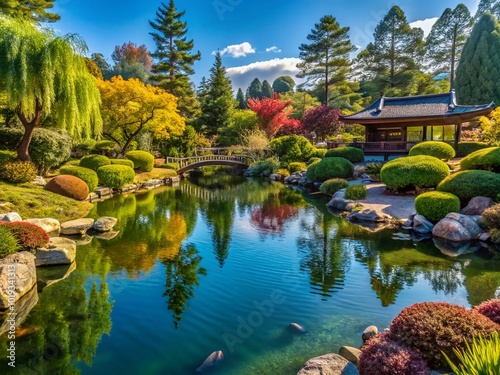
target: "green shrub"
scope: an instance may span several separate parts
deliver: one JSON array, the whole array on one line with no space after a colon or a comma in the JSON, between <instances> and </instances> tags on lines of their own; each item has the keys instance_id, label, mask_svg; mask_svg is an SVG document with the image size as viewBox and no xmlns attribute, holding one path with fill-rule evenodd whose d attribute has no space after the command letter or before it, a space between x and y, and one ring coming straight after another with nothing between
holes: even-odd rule
<instances>
[{"instance_id":1,"label":"green shrub","mask_svg":"<svg viewBox=\"0 0 500 375\"><path fill-rule=\"evenodd\" d=\"M302 161L306 161L311 158L315 149L311 144L308 139L302 136L293 135L276 138L270 142L269 147L282 163L287 164L291 162Z\"/></svg>"},{"instance_id":2,"label":"green shrub","mask_svg":"<svg viewBox=\"0 0 500 375\"><path fill-rule=\"evenodd\" d=\"M457 359L453 361L447 356L445 355L446 361L455 375L468 375L475 374L480 375L493 374L500 374L500 333L494 333L486 340L481 334L473 338L471 344L465 341L465 349L460 350L454 349L454 354Z\"/></svg>"},{"instance_id":3,"label":"green shrub","mask_svg":"<svg viewBox=\"0 0 500 375\"><path fill-rule=\"evenodd\" d=\"M457 195L463 204L476 196L483 196L495 199L500 190L500 175L495 173L481 170L473 170L469 171L462 171L454 174L446 178L437 186L437 190L451 193Z\"/></svg>"},{"instance_id":4,"label":"green shrub","mask_svg":"<svg viewBox=\"0 0 500 375\"><path fill-rule=\"evenodd\" d=\"M500 229L500 204L495 204L484 211L481 216L484 224L488 229L494 229L492 228Z\"/></svg>"},{"instance_id":5,"label":"green shrub","mask_svg":"<svg viewBox=\"0 0 500 375\"><path fill-rule=\"evenodd\" d=\"M273 173L274 173L278 170L280 165L278 159L274 158L269 158L255 163L250 166L245 173L245 175L252 176L262 177L266 177Z\"/></svg>"},{"instance_id":6,"label":"green shrub","mask_svg":"<svg viewBox=\"0 0 500 375\"><path fill-rule=\"evenodd\" d=\"M60 175L51 179L44 187L44 189L63 196L78 200L82 200L86 199L89 194L89 188L86 182L78 177L70 175Z\"/></svg>"},{"instance_id":7,"label":"green shrub","mask_svg":"<svg viewBox=\"0 0 500 375\"><path fill-rule=\"evenodd\" d=\"M474 169L486 170L494 172L500 172L500 147L491 147L476 151L472 153L467 156L460 162L460 166L462 170L476 170Z\"/></svg>"},{"instance_id":8,"label":"green shrub","mask_svg":"<svg viewBox=\"0 0 500 375\"><path fill-rule=\"evenodd\" d=\"M324 158L318 157L312 157L308 160L307 164L309 165L315 162L318 162L322 160Z\"/></svg>"},{"instance_id":9,"label":"green shrub","mask_svg":"<svg viewBox=\"0 0 500 375\"><path fill-rule=\"evenodd\" d=\"M81 158L80 161L79 166L91 169L97 172L98 169L103 166L110 165L111 163L110 159L107 157L103 155L99 155L91 154L93 155L88 155Z\"/></svg>"},{"instance_id":10,"label":"green shrub","mask_svg":"<svg viewBox=\"0 0 500 375\"><path fill-rule=\"evenodd\" d=\"M0 129L0 149L5 150L15 150L21 139L24 131L20 128L8 128L2 126Z\"/></svg>"},{"instance_id":11,"label":"green shrub","mask_svg":"<svg viewBox=\"0 0 500 375\"><path fill-rule=\"evenodd\" d=\"M86 183L88 187L90 192L94 192L98 185L98 178L97 173L93 170L88 168L77 166L64 166L60 168L60 174L66 175L70 175L78 177Z\"/></svg>"},{"instance_id":12,"label":"green shrub","mask_svg":"<svg viewBox=\"0 0 500 375\"><path fill-rule=\"evenodd\" d=\"M311 158L319 158L323 159L325 156L328 150L326 149L314 148L313 153L312 152Z\"/></svg>"},{"instance_id":13,"label":"green shrub","mask_svg":"<svg viewBox=\"0 0 500 375\"><path fill-rule=\"evenodd\" d=\"M63 164L63 166L79 166L80 164L80 159L72 159L74 160L70 160Z\"/></svg>"},{"instance_id":14,"label":"green shrub","mask_svg":"<svg viewBox=\"0 0 500 375\"><path fill-rule=\"evenodd\" d=\"M0 172L0 179L10 183L16 184L20 183L29 182L33 180L36 176L37 172L36 168L33 163L16 160L14 161L10 161L3 163Z\"/></svg>"},{"instance_id":15,"label":"green shrub","mask_svg":"<svg viewBox=\"0 0 500 375\"><path fill-rule=\"evenodd\" d=\"M366 186L361 184L352 184L354 185L349 185L346 190L345 197L347 199L356 200L360 200L366 198L367 190Z\"/></svg>"},{"instance_id":16,"label":"green shrub","mask_svg":"<svg viewBox=\"0 0 500 375\"><path fill-rule=\"evenodd\" d=\"M100 152L110 151L114 149L116 147L116 143L114 141L108 140L100 140L96 142L93 148L93 150Z\"/></svg>"},{"instance_id":17,"label":"green shrub","mask_svg":"<svg viewBox=\"0 0 500 375\"><path fill-rule=\"evenodd\" d=\"M380 175L380 172L384 164L382 163L373 162L368 164L367 164L365 168L365 173L369 175L373 175L378 176Z\"/></svg>"},{"instance_id":18,"label":"green shrub","mask_svg":"<svg viewBox=\"0 0 500 375\"><path fill-rule=\"evenodd\" d=\"M319 190L324 194L331 195L333 195L338 191L349 186L349 184L347 180L339 178L335 178L327 180L321 185Z\"/></svg>"},{"instance_id":19,"label":"green shrub","mask_svg":"<svg viewBox=\"0 0 500 375\"><path fill-rule=\"evenodd\" d=\"M15 236L6 226L0 225L0 258L3 258L18 251L20 247Z\"/></svg>"},{"instance_id":20,"label":"green shrub","mask_svg":"<svg viewBox=\"0 0 500 375\"><path fill-rule=\"evenodd\" d=\"M126 158L132 160L134 164L134 169L138 169L143 172L150 172L154 167L154 159L153 155L145 151L131 151L126 154Z\"/></svg>"},{"instance_id":21,"label":"green shrub","mask_svg":"<svg viewBox=\"0 0 500 375\"><path fill-rule=\"evenodd\" d=\"M159 166L158 166L159 168L170 169L177 171L179 168L179 164L177 163L166 163Z\"/></svg>"},{"instance_id":22,"label":"green shrub","mask_svg":"<svg viewBox=\"0 0 500 375\"><path fill-rule=\"evenodd\" d=\"M488 144L479 142L467 141L468 142L463 141L465 142L459 142L458 147L458 149L456 153L458 157L463 157L468 155L478 150L490 147Z\"/></svg>"},{"instance_id":23,"label":"green shrub","mask_svg":"<svg viewBox=\"0 0 500 375\"><path fill-rule=\"evenodd\" d=\"M307 169L307 165L305 163L301 162L293 162L288 165L288 171L291 173L295 172L299 172Z\"/></svg>"},{"instance_id":24,"label":"green shrub","mask_svg":"<svg viewBox=\"0 0 500 375\"><path fill-rule=\"evenodd\" d=\"M1 165L6 162L13 161L17 158L17 153L12 151L2 150L0 150L0 165Z\"/></svg>"},{"instance_id":25,"label":"green shrub","mask_svg":"<svg viewBox=\"0 0 500 375\"><path fill-rule=\"evenodd\" d=\"M96 142L94 139L86 139L88 140L83 140L83 141L79 143L74 146L74 150L75 150L87 153L94 149Z\"/></svg>"},{"instance_id":26,"label":"green shrub","mask_svg":"<svg viewBox=\"0 0 500 375\"><path fill-rule=\"evenodd\" d=\"M428 141L417 144L411 148L409 152L409 156L425 155L432 156L444 160L448 160L455 157L455 151L452 146L447 143L443 142L435 141Z\"/></svg>"},{"instance_id":27,"label":"green shrub","mask_svg":"<svg viewBox=\"0 0 500 375\"><path fill-rule=\"evenodd\" d=\"M125 165L131 167L129 168L134 168L134 163L132 160L126 159L110 159L112 165Z\"/></svg>"},{"instance_id":28,"label":"green shrub","mask_svg":"<svg viewBox=\"0 0 500 375\"><path fill-rule=\"evenodd\" d=\"M344 158L338 157L327 157L316 163L310 164L307 170L307 176L310 181L315 182L322 182L332 178L352 178L354 171L354 165L348 160Z\"/></svg>"},{"instance_id":29,"label":"green shrub","mask_svg":"<svg viewBox=\"0 0 500 375\"><path fill-rule=\"evenodd\" d=\"M442 161L434 157L423 155L411 156L398 158L388 162L382 167L380 174L381 181L389 188L396 189L405 188L414 186L418 188L427 187L434 187L449 175L450 171L448 166Z\"/></svg>"},{"instance_id":30,"label":"green shrub","mask_svg":"<svg viewBox=\"0 0 500 375\"><path fill-rule=\"evenodd\" d=\"M339 148L334 148L327 151L325 157L342 157L348 160L353 163L358 163L364 161L364 153L361 149L354 147L337 147Z\"/></svg>"},{"instance_id":31,"label":"green shrub","mask_svg":"<svg viewBox=\"0 0 500 375\"><path fill-rule=\"evenodd\" d=\"M19 222L2 223L1 226L5 227L13 234L17 241L20 247L25 250L33 250L39 247L45 247L49 241L49 237L45 231L40 227L31 223L19 221Z\"/></svg>"},{"instance_id":32,"label":"green shrub","mask_svg":"<svg viewBox=\"0 0 500 375\"><path fill-rule=\"evenodd\" d=\"M285 177L291 176L290 175L290 174L289 170L284 168L281 168L277 170L276 173Z\"/></svg>"},{"instance_id":33,"label":"green shrub","mask_svg":"<svg viewBox=\"0 0 500 375\"><path fill-rule=\"evenodd\" d=\"M437 191L431 191L419 195L415 201L415 208L417 213L424 216L431 221L436 222L442 219L450 212L460 212L460 200L456 195L449 193Z\"/></svg>"},{"instance_id":34,"label":"green shrub","mask_svg":"<svg viewBox=\"0 0 500 375\"><path fill-rule=\"evenodd\" d=\"M133 183L135 177L135 173L133 169L127 166L123 165L107 165L101 167L97 170L97 174L99 178L100 183L106 186L114 188L120 188L125 185Z\"/></svg>"}]
</instances>

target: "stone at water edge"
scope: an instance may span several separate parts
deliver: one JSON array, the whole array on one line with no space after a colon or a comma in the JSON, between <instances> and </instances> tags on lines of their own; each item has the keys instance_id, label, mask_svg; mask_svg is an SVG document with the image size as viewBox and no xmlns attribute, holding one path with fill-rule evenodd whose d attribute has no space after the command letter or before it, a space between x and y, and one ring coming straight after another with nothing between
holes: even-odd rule
<instances>
[{"instance_id":1,"label":"stone at water edge","mask_svg":"<svg viewBox=\"0 0 500 375\"><path fill-rule=\"evenodd\" d=\"M22 219L20 215L16 212L11 212L9 213L0 215L0 221L7 222L15 222L22 221Z\"/></svg>"},{"instance_id":2,"label":"stone at water edge","mask_svg":"<svg viewBox=\"0 0 500 375\"><path fill-rule=\"evenodd\" d=\"M289 326L290 329L295 332L302 333L306 333L307 331L308 330L304 327L296 323L291 323Z\"/></svg>"},{"instance_id":3,"label":"stone at water edge","mask_svg":"<svg viewBox=\"0 0 500 375\"><path fill-rule=\"evenodd\" d=\"M7 309L9 306L8 296L9 276L12 276L12 271L15 271L15 301L19 300L24 295L30 291L36 283L36 277L35 256L29 252L22 251L0 259L0 311Z\"/></svg>"},{"instance_id":4,"label":"stone at water edge","mask_svg":"<svg viewBox=\"0 0 500 375\"><path fill-rule=\"evenodd\" d=\"M54 233L59 236L60 228L61 226L59 221L55 219L51 218L33 218L31 219L27 219L23 221L36 225L40 227L47 233Z\"/></svg>"},{"instance_id":5,"label":"stone at water edge","mask_svg":"<svg viewBox=\"0 0 500 375\"><path fill-rule=\"evenodd\" d=\"M15 303L15 322L16 328L15 332L16 336L16 339L23 335L29 334L28 330L31 331L36 330L37 326L33 327L28 326L27 328L19 328L26 319L32 309L35 307L39 300L38 295L37 287L35 285ZM11 326L11 322L7 321L9 315L5 315L4 319L0 318L0 335L2 335L10 330Z\"/></svg>"},{"instance_id":6,"label":"stone at water edge","mask_svg":"<svg viewBox=\"0 0 500 375\"><path fill-rule=\"evenodd\" d=\"M49 242L46 248L36 248L36 254L35 265L37 266L64 265L73 263L76 257L76 245L75 241L66 238L58 237L52 237Z\"/></svg>"},{"instance_id":7,"label":"stone at water edge","mask_svg":"<svg viewBox=\"0 0 500 375\"><path fill-rule=\"evenodd\" d=\"M422 234L432 233L433 227L434 229L434 224L428 220L425 216L416 214L413 218L413 227L412 229L416 232Z\"/></svg>"},{"instance_id":8,"label":"stone at water edge","mask_svg":"<svg viewBox=\"0 0 500 375\"><path fill-rule=\"evenodd\" d=\"M473 239L477 238L484 232L474 220L473 217L456 213L450 213L446 215L446 219L447 218L458 221L468 232Z\"/></svg>"},{"instance_id":9,"label":"stone at water edge","mask_svg":"<svg viewBox=\"0 0 500 375\"><path fill-rule=\"evenodd\" d=\"M432 231L433 236L445 239L451 241L467 241L471 239L471 235L458 221L448 218L444 218L435 225Z\"/></svg>"},{"instance_id":10,"label":"stone at water edge","mask_svg":"<svg viewBox=\"0 0 500 375\"><path fill-rule=\"evenodd\" d=\"M203 372L212 368L215 366L224 359L223 351L219 350L212 353L208 356L202 364L202 365L198 367L196 371L199 372Z\"/></svg>"},{"instance_id":11,"label":"stone at water edge","mask_svg":"<svg viewBox=\"0 0 500 375\"><path fill-rule=\"evenodd\" d=\"M342 346L339 350L339 355L340 355L347 360L357 366L358 364L361 353L360 349L348 346Z\"/></svg>"},{"instance_id":12,"label":"stone at water edge","mask_svg":"<svg viewBox=\"0 0 500 375\"><path fill-rule=\"evenodd\" d=\"M73 220L65 222L61 224L61 234L66 235L80 234L81 235L85 234L87 230L91 228L94 223L94 219L88 218L83 218L81 219Z\"/></svg>"},{"instance_id":13,"label":"stone at water edge","mask_svg":"<svg viewBox=\"0 0 500 375\"><path fill-rule=\"evenodd\" d=\"M364 343L366 341L375 335L379 332L377 327L373 325L371 325L364 330L362 334L362 339Z\"/></svg>"},{"instance_id":14,"label":"stone at water edge","mask_svg":"<svg viewBox=\"0 0 500 375\"><path fill-rule=\"evenodd\" d=\"M358 375L359 373L355 365L338 354L331 353L308 360L297 374L298 375Z\"/></svg>"},{"instance_id":15,"label":"stone at water edge","mask_svg":"<svg viewBox=\"0 0 500 375\"><path fill-rule=\"evenodd\" d=\"M107 232L113 229L114 225L117 223L117 219L113 217L101 217L95 221L92 226L92 230L93 229L99 232Z\"/></svg>"},{"instance_id":16,"label":"stone at water edge","mask_svg":"<svg viewBox=\"0 0 500 375\"><path fill-rule=\"evenodd\" d=\"M367 209L369 208L351 213L348 217L349 220L354 221L375 222L373 223L385 222L389 220L389 217L382 212L378 210L372 209Z\"/></svg>"},{"instance_id":17,"label":"stone at water edge","mask_svg":"<svg viewBox=\"0 0 500 375\"><path fill-rule=\"evenodd\" d=\"M495 204L492 198L486 197L478 196L472 198L469 202L466 207L460 210L460 214L467 215L480 215L488 208Z\"/></svg>"}]
</instances>

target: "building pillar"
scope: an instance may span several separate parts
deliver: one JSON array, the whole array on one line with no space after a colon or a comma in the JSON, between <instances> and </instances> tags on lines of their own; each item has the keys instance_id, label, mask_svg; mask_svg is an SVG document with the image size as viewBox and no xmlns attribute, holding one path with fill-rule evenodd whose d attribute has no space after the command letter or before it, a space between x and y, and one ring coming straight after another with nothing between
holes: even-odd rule
<instances>
[{"instance_id":1,"label":"building pillar","mask_svg":"<svg viewBox=\"0 0 500 375\"><path fill-rule=\"evenodd\" d=\"M462 123L460 123L455 125L455 132L454 147L456 152L458 152L458 143L459 143L461 139Z\"/></svg>"},{"instance_id":2,"label":"building pillar","mask_svg":"<svg viewBox=\"0 0 500 375\"><path fill-rule=\"evenodd\" d=\"M423 126L422 137L422 141L426 141L427 137L427 126Z\"/></svg>"}]
</instances>

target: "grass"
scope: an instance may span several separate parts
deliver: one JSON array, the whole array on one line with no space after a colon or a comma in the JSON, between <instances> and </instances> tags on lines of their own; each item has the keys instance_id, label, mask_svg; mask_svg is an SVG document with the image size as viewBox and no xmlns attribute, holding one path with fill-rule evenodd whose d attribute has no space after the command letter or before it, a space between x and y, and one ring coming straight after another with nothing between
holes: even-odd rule
<instances>
[{"instance_id":1,"label":"grass","mask_svg":"<svg viewBox=\"0 0 500 375\"><path fill-rule=\"evenodd\" d=\"M53 218L62 222L85 217L94 205L90 203L78 201L44 190L43 187L29 183L14 185L0 182L0 203L9 203L0 205L0 213L15 212L19 213L23 219L30 218Z\"/></svg>"},{"instance_id":2,"label":"grass","mask_svg":"<svg viewBox=\"0 0 500 375\"><path fill-rule=\"evenodd\" d=\"M169 177L173 177L177 176L177 172L176 171L171 169L157 168L153 168L153 170L149 172L145 172L139 173L136 174L134 182L137 183L141 183L146 182L152 179L161 179Z\"/></svg>"}]
</instances>

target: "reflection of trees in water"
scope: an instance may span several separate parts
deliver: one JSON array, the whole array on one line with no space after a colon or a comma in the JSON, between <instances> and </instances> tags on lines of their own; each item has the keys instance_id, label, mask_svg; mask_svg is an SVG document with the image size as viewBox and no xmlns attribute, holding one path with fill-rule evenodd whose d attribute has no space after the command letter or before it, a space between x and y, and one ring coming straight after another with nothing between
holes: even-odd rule
<instances>
[{"instance_id":1,"label":"reflection of trees in water","mask_svg":"<svg viewBox=\"0 0 500 375\"><path fill-rule=\"evenodd\" d=\"M468 301L471 305L475 306L486 300L494 298L500 298L500 253L496 252L489 252L485 254L484 258L472 257L470 264L466 267L462 271L465 276L464 284L467 290L467 297Z\"/></svg>"},{"instance_id":2,"label":"reflection of trees in water","mask_svg":"<svg viewBox=\"0 0 500 375\"><path fill-rule=\"evenodd\" d=\"M216 258L218 261L221 268L223 267L225 261L228 256L231 239L231 231L233 226L235 210L235 202L232 200L211 200L201 205L208 225L211 232L212 244Z\"/></svg>"},{"instance_id":3,"label":"reflection of trees in water","mask_svg":"<svg viewBox=\"0 0 500 375\"><path fill-rule=\"evenodd\" d=\"M199 276L207 274L206 269L199 266L202 259L194 245L190 244L181 248L175 258L161 260L166 268L166 279L164 296L168 297L167 305L169 310L173 312L174 325L177 329L179 324L182 319L182 315L187 307L187 303L194 295L194 288L199 285Z\"/></svg>"}]
</instances>

